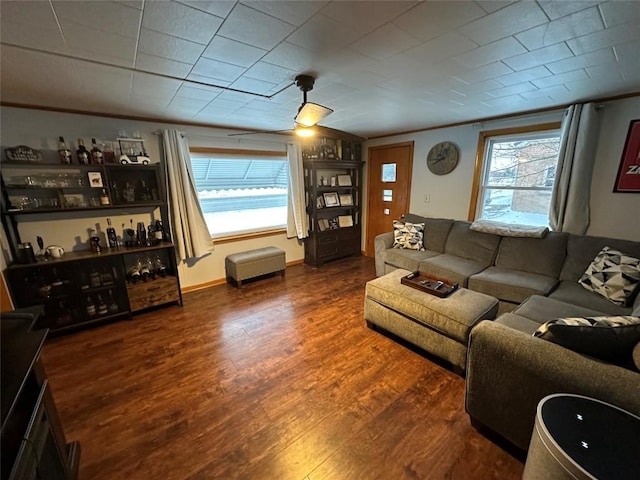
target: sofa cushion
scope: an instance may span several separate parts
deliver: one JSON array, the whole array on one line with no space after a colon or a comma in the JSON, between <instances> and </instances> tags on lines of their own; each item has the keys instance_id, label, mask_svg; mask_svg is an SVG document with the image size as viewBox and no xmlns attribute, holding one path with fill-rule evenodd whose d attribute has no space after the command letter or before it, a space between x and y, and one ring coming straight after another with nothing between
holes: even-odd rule
<instances>
[{"instance_id":1,"label":"sofa cushion","mask_svg":"<svg viewBox=\"0 0 640 480\"><path fill-rule=\"evenodd\" d=\"M510 312L501 315L494 321L496 322L514 329L525 333L531 336L540 326L542 324L531 319Z\"/></svg>"},{"instance_id":2,"label":"sofa cushion","mask_svg":"<svg viewBox=\"0 0 640 480\"><path fill-rule=\"evenodd\" d=\"M640 242L607 238L603 237L585 236L569 234L567 242L567 254L560 275L560 280L569 280L575 282L579 280L598 253L606 246L624 252L632 257L640 258Z\"/></svg>"},{"instance_id":3,"label":"sofa cushion","mask_svg":"<svg viewBox=\"0 0 640 480\"><path fill-rule=\"evenodd\" d=\"M484 263L469 259L447 254L441 254L421 261L419 265L418 270L436 277L445 279L452 283L458 283L462 287L467 287L468 283L468 278L472 275L486 268Z\"/></svg>"},{"instance_id":4,"label":"sofa cushion","mask_svg":"<svg viewBox=\"0 0 640 480\"><path fill-rule=\"evenodd\" d=\"M501 240L494 266L515 270L527 272L558 278L566 255L567 234L559 232L549 232L545 238L523 238L505 237Z\"/></svg>"},{"instance_id":5,"label":"sofa cushion","mask_svg":"<svg viewBox=\"0 0 640 480\"><path fill-rule=\"evenodd\" d=\"M501 237L496 235L478 232L470 230L471 222L456 221L452 227L445 245L445 253L466 259L472 260L484 268L490 266L493 262Z\"/></svg>"},{"instance_id":6,"label":"sofa cushion","mask_svg":"<svg viewBox=\"0 0 640 480\"><path fill-rule=\"evenodd\" d=\"M571 317L554 319L543 324L534 332L534 336L548 340L577 352L616 363L620 363L629 366L633 349L640 339L640 317L624 316L593 316L591 317Z\"/></svg>"},{"instance_id":7,"label":"sofa cushion","mask_svg":"<svg viewBox=\"0 0 640 480\"><path fill-rule=\"evenodd\" d=\"M616 304L623 306L631 305L640 283L640 259L628 255L623 252L605 246L593 260L579 281L584 288L597 294Z\"/></svg>"},{"instance_id":8,"label":"sofa cushion","mask_svg":"<svg viewBox=\"0 0 640 480\"><path fill-rule=\"evenodd\" d=\"M423 241L424 223L418 223L402 222L397 220L393 220L394 234L394 238L393 249L400 249L417 250L421 251L424 250Z\"/></svg>"},{"instance_id":9,"label":"sofa cushion","mask_svg":"<svg viewBox=\"0 0 640 480\"><path fill-rule=\"evenodd\" d=\"M609 315L630 315L632 311L631 307L622 307L611 302L596 294L585 289L579 283L572 281L561 281L553 292L548 297L559 300L564 302L573 304Z\"/></svg>"},{"instance_id":10,"label":"sofa cushion","mask_svg":"<svg viewBox=\"0 0 640 480\"><path fill-rule=\"evenodd\" d=\"M494 296L500 300L515 303L520 303L532 295L545 295L549 293L557 283L557 278L538 274L498 267L490 267L470 277L468 283L468 288L476 291Z\"/></svg>"},{"instance_id":11,"label":"sofa cushion","mask_svg":"<svg viewBox=\"0 0 640 480\"><path fill-rule=\"evenodd\" d=\"M422 217L412 214L406 214L404 218L405 222L420 223L425 223L424 236L424 246L426 249L441 253L444 253L445 244L450 231L455 221L450 219Z\"/></svg>"},{"instance_id":12,"label":"sofa cushion","mask_svg":"<svg viewBox=\"0 0 640 480\"><path fill-rule=\"evenodd\" d=\"M560 317L574 317L583 316L606 315L606 313L588 308L583 307L544 296L534 295L527 299L514 310L513 313L541 324Z\"/></svg>"},{"instance_id":13,"label":"sofa cushion","mask_svg":"<svg viewBox=\"0 0 640 480\"><path fill-rule=\"evenodd\" d=\"M384 263L391 266L408 270L412 272L418 270L420 262L425 259L440 255L438 252L434 252L427 250L423 251L400 249L394 249L392 248L383 253L384 257Z\"/></svg>"},{"instance_id":14,"label":"sofa cushion","mask_svg":"<svg viewBox=\"0 0 640 480\"><path fill-rule=\"evenodd\" d=\"M634 348L632 352L632 358L636 369L640 371L640 341L639 341Z\"/></svg>"}]
</instances>

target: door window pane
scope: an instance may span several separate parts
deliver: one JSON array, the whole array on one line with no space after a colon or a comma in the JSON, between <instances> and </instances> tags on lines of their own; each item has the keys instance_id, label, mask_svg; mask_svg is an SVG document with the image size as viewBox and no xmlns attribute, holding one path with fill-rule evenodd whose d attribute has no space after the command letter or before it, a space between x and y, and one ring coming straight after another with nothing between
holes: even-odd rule
<instances>
[{"instance_id":1,"label":"door window pane","mask_svg":"<svg viewBox=\"0 0 640 480\"><path fill-rule=\"evenodd\" d=\"M391 202L392 200L392 190L383 190L383 201L386 202Z\"/></svg>"},{"instance_id":2,"label":"door window pane","mask_svg":"<svg viewBox=\"0 0 640 480\"><path fill-rule=\"evenodd\" d=\"M382 164L382 182L387 183L396 182L396 163L392 163L388 164Z\"/></svg>"}]
</instances>

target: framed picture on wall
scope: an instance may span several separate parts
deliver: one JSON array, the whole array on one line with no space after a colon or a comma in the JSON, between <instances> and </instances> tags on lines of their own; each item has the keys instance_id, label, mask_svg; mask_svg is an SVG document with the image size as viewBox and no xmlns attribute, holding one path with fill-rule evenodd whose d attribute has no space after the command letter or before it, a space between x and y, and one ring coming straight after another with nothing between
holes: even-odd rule
<instances>
[{"instance_id":1,"label":"framed picture on wall","mask_svg":"<svg viewBox=\"0 0 640 480\"><path fill-rule=\"evenodd\" d=\"M622 156L613 191L621 193L640 193L640 119L631 120L623 151Z\"/></svg>"}]
</instances>

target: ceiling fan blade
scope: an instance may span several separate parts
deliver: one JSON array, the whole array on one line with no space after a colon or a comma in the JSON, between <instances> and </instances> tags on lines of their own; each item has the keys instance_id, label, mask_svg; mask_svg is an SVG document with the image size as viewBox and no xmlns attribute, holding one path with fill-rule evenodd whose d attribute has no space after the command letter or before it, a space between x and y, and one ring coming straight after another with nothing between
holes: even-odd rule
<instances>
[{"instance_id":1,"label":"ceiling fan blade","mask_svg":"<svg viewBox=\"0 0 640 480\"><path fill-rule=\"evenodd\" d=\"M284 129L286 130L281 130L259 131L259 130L247 132L233 133L227 134L227 136L241 136L245 135L262 134L271 134L284 133L288 132L289 133L293 133L293 129Z\"/></svg>"},{"instance_id":2,"label":"ceiling fan blade","mask_svg":"<svg viewBox=\"0 0 640 480\"><path fill-rule=\"evenodd\" d=\"M314 126L321 120L333 112L333 110L318 104L310 102L304 102L300 108L294 120L298 124L308 127Z\"/></svg>"}]
</instances>

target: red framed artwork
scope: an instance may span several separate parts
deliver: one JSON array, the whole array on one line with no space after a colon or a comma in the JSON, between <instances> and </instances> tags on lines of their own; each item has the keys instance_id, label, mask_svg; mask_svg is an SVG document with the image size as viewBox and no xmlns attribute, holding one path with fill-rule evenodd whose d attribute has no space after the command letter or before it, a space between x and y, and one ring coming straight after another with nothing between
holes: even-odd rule
<instances>
[{"instance_id":1,"label":"red framed artwork","mask_svg":"<svg viewBox=\"0 0 640 480\"><path fill-rule=\"evenodd\" d=\"M629 193L640 193L640 119L631 120L619 168L614 187L614 192Z\"/></svg>"}]
</instances>

